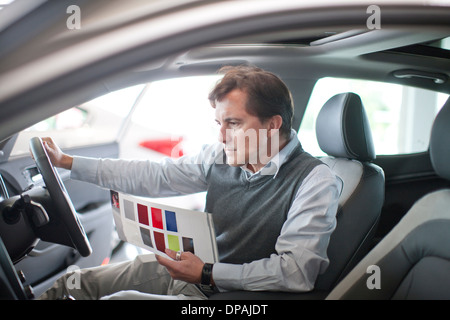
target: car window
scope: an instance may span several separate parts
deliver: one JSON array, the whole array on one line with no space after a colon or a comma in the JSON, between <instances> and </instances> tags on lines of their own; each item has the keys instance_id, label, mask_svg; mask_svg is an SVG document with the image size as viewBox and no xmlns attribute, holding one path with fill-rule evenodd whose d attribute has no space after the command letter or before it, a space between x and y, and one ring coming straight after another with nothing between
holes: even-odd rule
<instances>
[{"instance_id":1,"label":"car window","mask_svg":"<svg viewBox=\"0 0 450 320\"><path fill-rule=\"evenodd\" d=\"M10 156L17 156L28 154L29 146L29 140L35 136L51 136L58 144L62 148L70 148L96 145L115 141L122 123L129 113L137 98L145 85L138 85L109 93L105 95L87 102L79 106L74 107L40 122L20 132Z\"/></svg>"},{"instance_id":2,"label":"car window","mask_svg":"<svg viewBox=\"0 0 450 320\"><path fill-rule=\"evenodd\" d=\"M209 103L208 96L210 91L221 76L214 75L210 76L200 76L170 79L153 82L147 85L145 93L133 113L126 131L121 137L120 143L121 147L121 158L152 158L157 159L165 156L176 157L183 155L192 155L198 153L203 145L217 142L217 126L214 120L214 110Z\"/></svg>"},{"instance_id":3,"label":"car window","mask_svg":"<svg viewBox=\"0 0 450 320\"><path fill-rule=\"evenodd\" d=\"M449 95L417 88L387 83L354 79L332 78L327 77L319 80L314 87L299 129L299 138L305 150L314 155L319 156L324 155L317 143L315 129L315 121L320 110L327 100L336 94L346 92L353 92L360 95L368 116L372 132L376 154L382 155L406 154L427 151L431 128L435 116L447 99Z\"/></svg>"}]
</instances>

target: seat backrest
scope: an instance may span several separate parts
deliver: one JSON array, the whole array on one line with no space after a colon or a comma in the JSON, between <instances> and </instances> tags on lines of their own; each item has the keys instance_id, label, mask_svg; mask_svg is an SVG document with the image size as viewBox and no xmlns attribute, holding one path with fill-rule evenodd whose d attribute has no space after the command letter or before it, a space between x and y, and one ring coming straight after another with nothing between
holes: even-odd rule
<instances>
[{"instance_id":1,"label":"seat backrest","mask_svg":"<svg viewBox=\"0 0 450 320\"><path fill-rule=\"evenodd\" d=\"M385 182L383 170L370 162L376 157L370 128L364 107L359 96L354 93L342 93L334 96L327 101L322 108L316 120L316 134L320 148L329 156L321 158L343 182L343 186L339 201L339 205L337 213L337 227L331 236L327 253L330 263L326 271L317 278L315 289L328 291L354 267L359 261L371 248L375 228L379 219L384 199Z\"/></svg>"},{"instance_id":2,"label":"seat backrest","mask_svg":"<svg viewBox=\"0 0 450 320\"><path fill-rule=\"evenodd\" d=\"M326 299L450 299L450 188L430 193L418 200L400 221L380 242L333 290ZM450 98L436 117L432 130L430 141L430 156L434 171L441 177L450 181ZM368 272L368 268L379 271ZM375 285L378 280L378 286Z\"/></svg>"}]
</instances>

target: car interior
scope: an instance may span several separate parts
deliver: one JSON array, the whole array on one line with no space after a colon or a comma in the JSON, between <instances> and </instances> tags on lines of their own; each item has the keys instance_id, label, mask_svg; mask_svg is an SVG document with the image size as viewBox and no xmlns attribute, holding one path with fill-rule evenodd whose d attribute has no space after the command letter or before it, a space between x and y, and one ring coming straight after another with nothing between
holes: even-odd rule
<instances>
[{"instance_id":1,"label":"car interior","mask_svg":"<svg viewBox=\"0 0 450 320\"><path fill-rule=\"evenodd\" d=\"M16 20L0 23L0 81L6 85L0 94L0 219L0 299L24 300L36 298L72 265L82 268L109 263L117 248L108 190L70 179L69 171L54 168L48 162L40 139L29 139L44 133L30 131L31 126L71 108L78 107L96 98L139 85L150 85L165 80L217 75L217 70L224 65L254 65L279 75L290 89L295 105L293 125L308 152L308 140L313 140L321 154L316 155L333 170L342 182L336 229L331 237L328 250L330 267L319 276L313 292L301 293L240 291L214 294L210 299L288 300L293 299L450 299L448 272L450 253L448 242L450 213L448 208L450 181L448 161L449 128L450 62L450 7L390 4L381 5L381 28L368 29L366 23L368 2L361 5L304 7L280 1L276 9L264 1L259 8L245 1L236 4L238 13L227 12L227 3L214 0L209 4L187 1L184 5L148 3L135 6L118 2L63 1L43 2L14 14ZM83 137L68 129L66 152L75 155L108 158L127 157L122 136L134 130L132 117L145 89L135 95L116 132L102 142L94 141L74 146L70 142ZM79 3L83 23L79 33L66 30L66 9L71 3ZM367 268L372 265L381 267L381 289L369 290L367 284ZM195 9L201 14L223 10L220 18L198 22ZM193 17L177 32L159 27L169 25L176 28L181 15ZM394 123L380 96L393 105L400 120ZM367 89L352 82L350 88L337 85L348 79L367 82ZM401 101L385 88L383 84L394 85L400 90ZM15 152L24 131L26 138L22 153ZM22 2L17 0L0 11L0 16ZM310 116L311 104L317 100L317 113ZM396 146L393 152L380 151L390 143ZM421 148L403 149L407 143ZM157 36L147 30L159 30L162 36ZM302 133L305 126L311 126L310 133ZM241 10L244 3L254 10ZM405 110L408 101L414 111ZM172 87L173 95L181 88ZM406 131L397 133L401 125ZM172 119L157 119L169 123ZM383 141L377 137L383 132ZM57 15L63 9L63 17Z\"/></svg>"}]
</instances>

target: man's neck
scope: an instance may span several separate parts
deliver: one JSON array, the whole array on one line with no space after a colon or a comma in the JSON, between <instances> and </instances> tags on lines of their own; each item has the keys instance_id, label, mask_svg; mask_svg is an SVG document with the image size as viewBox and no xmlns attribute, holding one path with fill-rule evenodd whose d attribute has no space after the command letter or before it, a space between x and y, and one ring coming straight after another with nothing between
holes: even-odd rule
<instances>
[{"instance_id":1,"label":"man's neck","mask_svg":"<svg viewBox=\"0 0 450 320\"><path fill-rule=\"evenodd\" d=\"M274 156L275 156L288 144L289 140L290 139L283 138L279 140L281 141L280 142L278 150L272 154L272 149L271 151L270 158L268 158L268 161L264 163L258 162L257 164L253 164L247 163L245 166L248 170L254 173L258 172L259 171L267 165ZM258 159L259 161L259 156Z\"/></svg>"}]
</instances>

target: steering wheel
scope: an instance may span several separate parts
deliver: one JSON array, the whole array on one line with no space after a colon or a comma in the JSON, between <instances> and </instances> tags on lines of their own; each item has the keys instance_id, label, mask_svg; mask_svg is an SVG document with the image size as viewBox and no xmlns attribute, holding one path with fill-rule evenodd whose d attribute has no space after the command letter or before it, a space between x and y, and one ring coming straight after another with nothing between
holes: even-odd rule
<instances>
[{"instance_id":1,"label":"steering wheel","mask_svg":"<svg viewBox=\"0 0 450 320\"><path fill-rule=\"evenodd\" d=\"M42 176L55 208L58 213L60 218L65 226L75 248L83 257L89 256L92 252L90 244L82 225L79 220L76 211L61 179L57 171L53 166L44 147L42 139L38 137L35 137L30 140L30 149L36 163L38 169Z\"/></svg>"}]
</instances>

